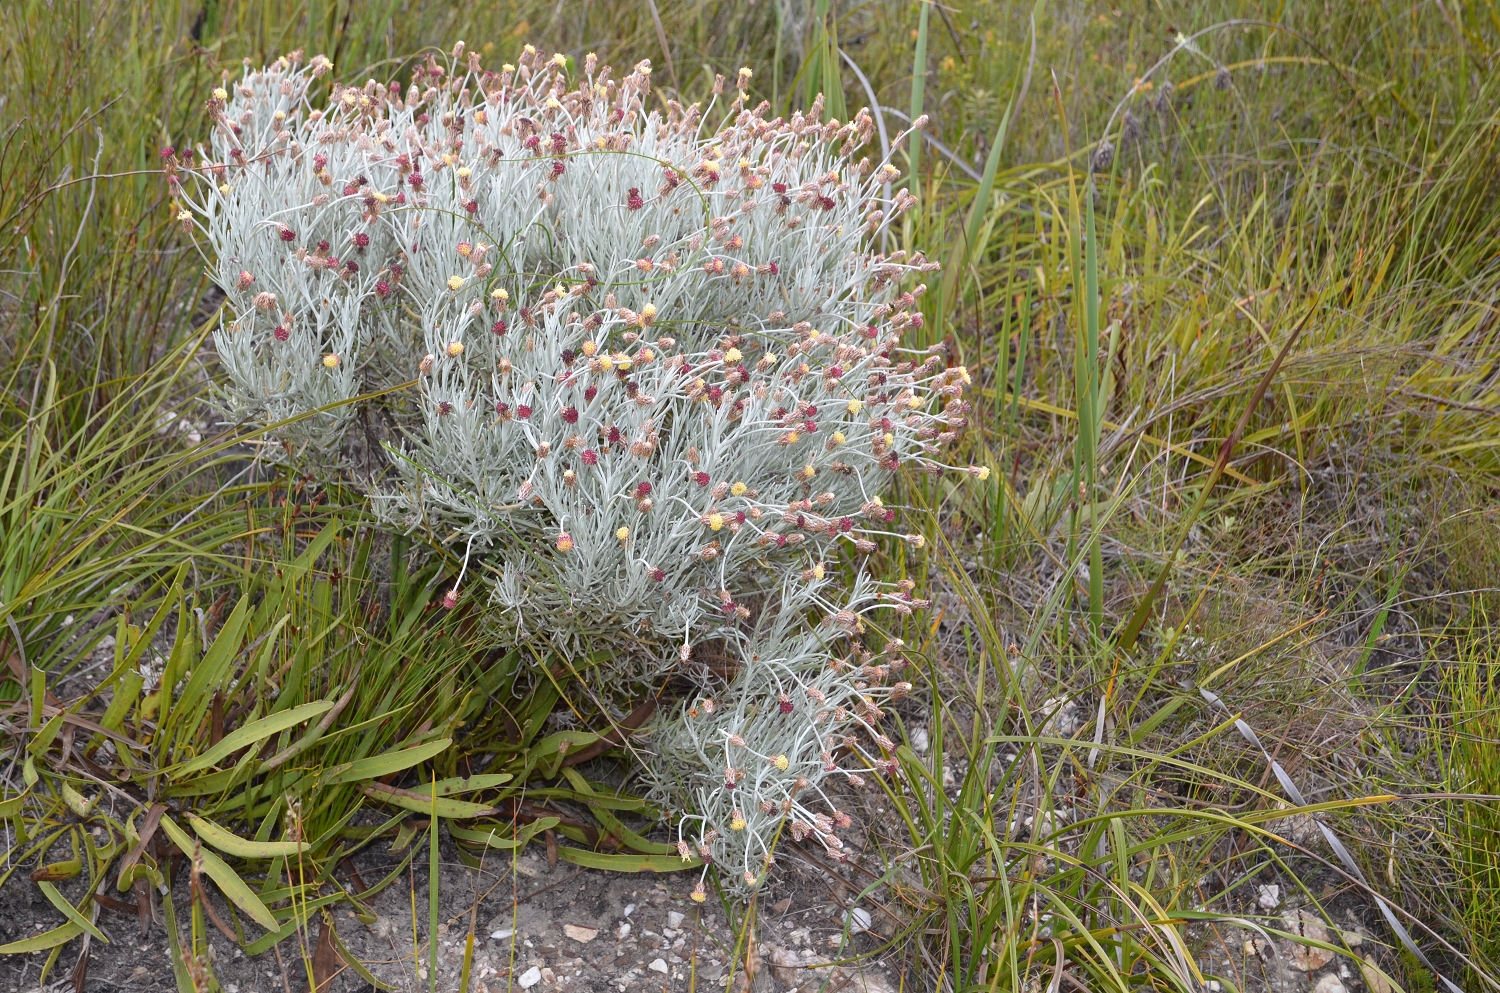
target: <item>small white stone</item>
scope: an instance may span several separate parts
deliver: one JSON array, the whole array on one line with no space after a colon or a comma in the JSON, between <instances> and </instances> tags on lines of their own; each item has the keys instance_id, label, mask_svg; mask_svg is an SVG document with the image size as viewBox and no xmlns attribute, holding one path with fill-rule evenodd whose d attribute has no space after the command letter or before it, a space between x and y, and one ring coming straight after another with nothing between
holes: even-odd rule
<instances>
[{"instance_id":1,"label":"small white stone","mask_svg":"<svg viewBox=\"0 0 1500 993\"><path fill-rule=\"evenodd\" d=\"M1320 977L1314 987L1314 993L1346 993L1346 988L1339 976L1329 973Z\"/></svg>"},{"instance_id":2,"label":"small white stone","mask_svg":"<svg viewBox=\"0 0 1500 993\"><path fill-rule=\"evenodd\" d=\"M503 928L492 931L490 937L494 940L504 940L513 936L514 929Z\"/></svg>"},{"instance_id":3,"label":"small white stone","mask_svg":"<svg viewBox=\"0 0 1500 993\"><path fill-rule=\"evenodd\" d=\"M535 966L533 966L518 976L517 983L523 989L528 989L541 981L541 969Z\"/></svg>"},{"instance_id":4,"label":"small white stone","mask_svg":"<svg viewBox=\"0 0 1500 993\"><path fill-rule=\"evenodd\" d=\"M622 912L622 916L629 918L636 909L636 903L631 903L626 905Z\"/></svg>"},{"instance_id":5,"label":"small white stone","mask_svg":"<svg viewBox=\"0 0 1500 993\"><path fill-rule=\"evenodd\" d=\"M651 962L647 967L652 971L664 974L669 973L669 968L667 964L662 958L658 957Z\"/></svg>"},{"instance_id":6,"label":"small white stone","mask_svg":"<svg viewBox=\"0 0 1500 993\"><path fill-rule=\"evenodd\" d=\"M563 930L566 935L573 940L581 944L587 944L596 938L598 934L598 930L577 925L569 924L564 926Z\"/></svg>"},{"instance_id":7,"label":"small white stone","mask_svg":"<svg viewBox=\"0 0 1500 993\"><path fill-rule=\"evenodd\" d=\"M675 911L669 911L667 915L667 922L668 926L675 929L681 926L685 918L683 913Z\"/></svg>"},{"instance_id":8,"label":"small white stone","mask_svg":"<svg viewBox=\"0 0 1500 993\"><path fill-rule=\"evenodd\" d=\"M617 938L622 941L630 935L632 927L629 922L620 923L617 933Z\"/></svg>"},{"instance_id":9,"label":"small white stone","mask_svg":"<svg viewBox=\"0 0 1500 993\"><path fill-rule=\"evenodd\" d=\"M851 929L856 932L863 932L871 929L872 919L868 911L860 907L855 907L850 911L847 919Z\"/></svg>"},{"instance_id":10,"label":"small white stone","mask_svg":"<svg viewBox=\"0 0 1500 993\"><path fill-rule=\"evenodd\" d=\"M1267 910L1273 910L1280 902L1279 885L1275 884L1258 885L1257 905L1261 908Z\"/></svg>"},{"instance_id":11,"label":"small white stone","mask_svg":"<svg viewBox=\"0 0 1500 993\"><path fill-rule=\"evenodd\" d=\"M1291 945L1288 956L1291 967L1310 974L1321 969L1334 959L1334 953L1324 948L1298 942ZM1299 909L1284 922L1288 931L1310 941L1325 944L1330 942L1330 936L1322 920L1307 909Z\"/></svg>"}]
</instances>

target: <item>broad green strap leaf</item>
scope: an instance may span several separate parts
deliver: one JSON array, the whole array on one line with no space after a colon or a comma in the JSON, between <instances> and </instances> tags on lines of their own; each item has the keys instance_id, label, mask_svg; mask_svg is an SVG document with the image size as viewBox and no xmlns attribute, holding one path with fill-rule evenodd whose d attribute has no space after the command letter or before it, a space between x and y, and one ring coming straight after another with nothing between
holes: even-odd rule
<instances>
[{"instance_id":1,"label":"broad green strap leaf","mask_svg":"<svg viewBox=\"0 0 1500 993\"><path fill-rule=\"evenodd\" d=\"M31 937L0 946L0 954L6 955L19 954L27 954L50 949L66 943L84 933L82 928L70 920L61 926Z\"/></svg>"},{"instance_id":2,"label":"broad green strap leaf","mask_svg":"<svg viewBox=\"0 0 1500 993\"><path fill-rule=\"evenodd\" d=\"M29 795L29 791L24 791L20 794L0 801L0 818L12 818L20 813L26 800Z\"/></svg>"},{"instance_id":3,"label":"broad green strap leaf","mask_svg":"<svg viewBox=\"0 0 1500 993\"><path fill-rule=\"evenodd\" d=\"M150 647L163 624L172 611L177 605L183 593L182 581L186 568L185 562L179 569L178 577L152 616L145 630L139 633L130 644L130 650L114 668L114 674L122 674L135 670L146 649Z\"/></svg>"},{"instance_id":4,"label":"broad green strap leaf","mask_svg":"<svg viewBox=\"0 0 1500 993\"><path fill-rule=\"evenodd\" d=\"M540 818L518 831L514 838L507 838L498 834L498 828L466 828L455 825L449 825L449 832L457 840L498 849L512 849L524 847L539 833L557 826L559 819L555 817Z\"/></svg>"},{"instance_id":5,"label":"broad green strap leaf","mask_svg":"<svg viewBox=\"0 0 1500 993\"><path fill-rule=\"evenodd\" d=\"M374 779L410 768L441 753L451 745L451 739L443 738L414 747L365 758L333 767L322 779L323 786Z\"/></svg>"},{"instance_id":6,"label":"broad green strap leaf","mask_svg":"<svg viewBox=\"0 0 1500 993\"><path fill-rule=\"evenodd\" d=\"M236 873L214 853L195 844L191 836L168 817L163 817L159 825L179 849L190 856L196 849L205 871L228 899L264 928L269 931L277 931L278 927L275 917L260 899Z\"/></svg>"},{"instance_id":7,"label":"broad green strap leaf","mask_svg":"<svg viewBox=\"0 0 1500 993\"><path fill-rule=\"evenodd\" d=\"M496 807L446 798L432 799L430 788L422 791L427 796L414 796L415 791L400 790L377 783L371 782L361 784L360 791L373 799L419 813L435 814L440 817L451 819L467 819L496 815Z\"/></svg>"},{"instance_id":8,"label":"broad green strap leaf","mask_svg":"<svg viewBox=\"0 0 1500 993\"><path fill-rule=\"evenodd\" d=\"M325 923L333 942L341 958L357 975L374 989L385 991L396 991L400 988L386 983L377 978L344 943L338 934L337 929Z\"/></svg>"},{"instance_id":9,"label":"broad green strap leaf","mask_svg":"<svg viewBox=\"0 0 1500 993\"><path fill-rule=\"evenodd\" d=\"M35 735L32 740L27 746L27 752L33 755L43 754L48 749L63 725L65 715L59 712L49 720Z\"/></svg>"},{"instance_id":10,"label":"broad green strap leaf","mask_svg":"<svg viewBox=\"0 0 1500 993\"><path fill-rule=\"evenodd\" d=\"M503 785L515 778L507 772L497 774L484 774L467 777L457 777L438 781L435 785L439 797L493 788ZM416 792L424 792L427 787L418 787Z\"/></svg>"},{"instance_id":11,"label":"broad green strap leaf","mask_svg":"<svg viewBox=\"0 0 1500 993\"><path fill-rule=\"evenodd\" d=\"M212 846L230 855L243 858L269 858L295 855L309 847L306 842L284 841L269 841L259 842L243 839L217 824L204 818L188 813L189 825L198 836Z\"/></svg>"},{"instance_id":12,"label":"broad green strap leaf","mask_svg":"<svg viewBox=\"0 0 1500 993\"><path fill-rule=\"evenodd\" d=\"M250 595L244 595L225 621L207 650L194 669L170 716L164 716L165 724L178 730L177 740L180 746L187 743L189 736L195 735L210 705L214 688L219 686L240 650L249 618Z\"/></svg>"},{"instance_id":13,"label":"broad green strap leaf","mask_svg":"<svg viewBox=\"0 0 1500 993\"><path fill-rule=\"evenodd\" d=\"M201 770L214 765L236 751L323 714L333 706L332 701L317 701L287 710L250 723L225 736L220 742L195 758L164 771L169 775L180 775Z\"/></svg>"},{"instance_id":14,"label":"broad green strap leaf","mask_svg":"<svg viewBox=\"0 0 1500 993\"><path fill-rule=\"evenodd\" d=\"M294 935L312 919L313 912L323 907L349 899L345 893L339 891L306 901L298 900L293 907L279 911L286 919L277 929L269 932L258 939L245 945L244 950L247 956L253 957L268 950L274 945Z\"/></svg>"},{"instance_id":15,"label":"broad green strap leaf","mask_svg":"<svg viewBox=\"0 0 1500 993\"><path fill-rule=\"evenodd\" d=\"M42 881L37 884L50 903L61 912L74 924L105 944L110 943L101 931L72 905L51 882Z\"/></svg>"},{"instance_id":16,"label":"broad green strap leaf","mask_svg":"<svg viewBox=\"0 0 1500 993\"><path fill-rule=\"evenodd\" d=\"M622 821L604 807L591 807L591 812L604 830L617 838L631 850L644 854L667 855L676 854L675 847L664 843L652 842L625 826ZM563 770L566 778L579 792L590 799L596 794L585 778L576 769L568 768Z\"/></svg>"},{"instance_id":17,"label":"broad green strap leaf","mask_svg":"<svg viewBox=\"0 0 1500 993\"><path fill-rule=\"evenodd\" d=\"M673 872L699 868L703 865L701 859L695 858L685 861L678 856L631 854L607 854L569 847L559 847L558 854L563 860L583 867L630 873L651 872Z\"/></svg>"}]
</instances>

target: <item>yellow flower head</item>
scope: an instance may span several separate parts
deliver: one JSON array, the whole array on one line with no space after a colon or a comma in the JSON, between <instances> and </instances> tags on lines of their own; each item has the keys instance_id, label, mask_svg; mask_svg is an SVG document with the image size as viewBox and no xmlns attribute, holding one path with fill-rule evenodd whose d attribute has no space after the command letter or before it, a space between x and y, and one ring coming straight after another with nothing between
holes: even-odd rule
<instances>
[{"instance_id":1,"label":"yellow flower head","mask_svg":"<svg viewBox=\"0 0 1500 993\"><path fill-rule=\"evenodd\" d=\"M340 358L338 354L334 353L330 353L323 358L322 362L325 367L331 369L337 368L340 364Z\"/></svg>"},{"instance_id":2,"label":"yellow flower head","mask_svg":"<svg viewBox=\"0 0 1500 993\"><path fill-rule=\"evenodd\" d=\"M583 343L581 347L584 356L589 357L595 356L598 350L598 344L591 340Z\"/></svg>"},{"instance_id":3,"label":"yellow flower head","mask_svg":"<svg viewBox=\"0 0 1500 993\"><path fill-rule=\"evenodd\" d=\"M602 370L607 372L612 370L614 367L614 362L608 355L604 355L599 358L599 363Z\"/></svg>"},{"instance_id":4,"label":"yellow flower head","mask_svg":"<svg viewBox=\"0 0 1500 993\"><path fill-rule=\"evenodd\" d=\"M729 364L737 363L742 359L742 354L738 348L731 348L724 354L724 363Z\"/></svg>"},{"instance_id":5,"label":"yellow flower head","mask_svg":"<svg viewBox=\"0 0 1500 993\"><path fill-rule=\"evenodd\" d=\"M722 529L724 525L724 519L721 514L716 513L709 515L708 524L712 531L718 531Z\"/></svg>"},{"instance_id":6,"label":"yellow flower head","mask_svg":"<svg viewBox=\"0 0 1500 993\"><path fill-rule=\"evenodd\" d=\"M836 431L832 436L832 440L836 445L845 443L846 439L845 435L841 432Z\"/></svg>"},{"instance_id":7,"label":"yellow flower head","mask_svg":"<svg viewBox=\"0 0 1500 993\"><path fill-rule=\"evenodd\" d=\"M730 829L734 831L740 831L746 829L747 823L742 814L736 811L730 823Z\"/></svg>"},{"instance_id":8,"label":"yellow flower head","mask_svg":"<svg viewBox=\"0 0 1500 993\"><path fill-rule=\"evenodd\" d=\"M801 473L805 478L810 479L816 475L817 469L811 464L806 464Z\"/></svg>"},{"instance_id":9,"label":"yellow flower head","mask_svg":"<svg viewBox=\"0 0 1500 993\"><path fill-rule=\"evenodd\" d=\"M461 342L455 341L449 344L446 349L447 356L455 358L463 354L464 346Z\"/></svg>"},{"instance_id":10,"label":"yellow flower head","mask_svg":"<svg viewBox=\"0 0 1500 993\"><path fill-rule=\"evenodd\" d=\"M922 402L920 397L914 394L907 402L908 406L913 409L920 407Z\"/></svg>"},{"instance_id":11,"label":"yellow flower head","mask_svg":"<svg viewBox=\"0 0 1500 993\"><path fill-rule=\"evenodd\" d=\"M779 754L772 759L772 763L779 771L786 771L789 767L789 762L788 757L784 754Z\"/></svg>"},{"instance_id":12,"label":"yellow flower head","mask_svg":"<svg viewBox=\"0 0 1500 993\"><path fill-rule=\"evenodd\" d=\"M742 496L747 490L747 486L742 482L735 482L730 489L730 493L735 496Z\"/></svg>"},{"instance_id":13,"label":"yellow flower head","mask_svg":"<svg viewBox=\"0 0 1500 993\"><path fill-rule=\"evenodd\" d=\"M815 579L821 580L825 577L826 571L823 563L816 563L812 569L812 573Z\"/></svg>"},{"instance_id":14,"label":"yellow flower head","mask_svg":"<svg viewBox=\"0 0 1500 993\"><path fill-rule=\"evenodd\" d=\"M615 533L618 540L622 542L627 541L630 535L629 527L621 526Z\"/></svg>"},{"instance_id":15,"label":"yellow flower head","mask_svg":"<svg viewBox=\"0 0 1500 993\"><path fill-rule=\"evenodd\" d=\"M856 398L849 401L847 405L847 409L850 414L858 414L861 410L864 402Z\"/></svg>"},{"instance_id":16,"label":"yellow flower head","mask_svg":"<svg viewBox=\"0 0 1500 993\"><path fill-rule=\"evenodd\" d=\"M570 552L574 547L574 542L570 535L565 532L560 532L556 540L555 546L559 552Z\"/></svg>"},{"instance_id":17,"label":"yellow flower head","mask_svg":"<svg viewBox=\"0 0 1500 993\"><path fill-rule=\"evenodd\" d=\"M454 275L448 278L447 285L450 291L457 291L463 287L464 281L462 276Z\"/></svg>"},{"instance_id":18,"label":"yellow flower head","mask_svg":"<svg viewBox=\"0 0 1500 993\"><path fill-rule=\"evenodd\" d=\"M226 90L222 87L218 87L212 91L212 95L215 100L223 102L227 100L228 95Z\"/></svg>"},{"instance_id":19,"label":"yellow flower head","mask_svg":"<svg viewBox=\"0 0 1500 993\"><path fill-rule=\"evenodd\" d=\"M697 903L704 903L706 900L706 892L702 882L699 882L690 895L692 900Z\"/></svg>"},{"instance_id":20,"label":"yellow flower head","mask_svg":"<svg viewBox=\"0 0 1500 993\"><path fill-rule=\"evenodd\" d=\"M492 290L490 295L492 299L503 302L508 301L509 297L507 290L498 287Z\"/></svg>"}]
</instances>

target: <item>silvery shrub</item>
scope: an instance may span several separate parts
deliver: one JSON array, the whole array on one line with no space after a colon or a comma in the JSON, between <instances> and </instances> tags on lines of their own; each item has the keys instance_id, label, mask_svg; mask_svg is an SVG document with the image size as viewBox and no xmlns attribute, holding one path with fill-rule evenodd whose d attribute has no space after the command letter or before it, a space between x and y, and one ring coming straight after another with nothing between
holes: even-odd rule
<instances>
[{"instance_id":1,"label":"silvery shrub","mask_svg":"<svg viewBox=\"0 0 1500 993\"><path fill-rule=\"evenodd\" d=\"M565 58L526 50L516 65L491 73L459 45L446 66L429 56L407 86L319 84L332 64L293 53L212 92L210 140L196 149L163 153L182 226L208 243L211 276L227 295L226 315L213 337L225 375L220 402L227 416L266 427L272 457L326 474L351 468L361 405L375 395L407 398L382 407L381 470L361 477L380 520L463 556L445 606L476 595L497 629L571 657L607 658L585 669L590 690L608 709L621 682L687 677L695 688L631 743L659 800L677 809L681 856L722 865L750 887L765 876L779 834L816 838L835 859L848 857L836 830L850 823L825 790L834 776L860 784L862 772L894 770L881 707L909 692L898 640L866 645L870 620L923 608L909 582L885 584L837 562L869 553L886 537L922 545L921 535L902 533L880 494L900 469L942 472L941 451L967 424L966 373L935 350L903 348L902 337L923 326L914 275L937 267L919 255L873 251L915 197L890 190L898 170L865 154L875 125L864 109L852 121L822 120L822 100L785 120L747 102L750 69L716 87L709 107L650 102L650 61L618 80L590 54L572 79Z\"/></svg>"}]
</instances>

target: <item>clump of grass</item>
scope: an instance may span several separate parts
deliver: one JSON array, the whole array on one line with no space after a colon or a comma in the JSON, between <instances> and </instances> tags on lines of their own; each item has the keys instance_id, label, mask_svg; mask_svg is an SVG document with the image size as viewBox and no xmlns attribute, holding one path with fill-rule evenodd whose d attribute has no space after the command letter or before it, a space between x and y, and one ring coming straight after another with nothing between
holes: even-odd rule
<instances>
[{"instance_id":1,"label":"clump of grass","mask_svg":"<svg viewBox=\"0 0 1500 993\"><path fill-rule=\"evenodd\" d=\"M1447 837L1459 885L1456 912L1460 915L1469 952L1478 967L1471 979L1477 986L1484 972L1494 973L1500 963L1500 927L1496 923L1497 900L1500 893L1500 814L1494 797L1500 796L1500 727L1494 705L1496 689L1496 654L1487 614L1480 612L1472 620L1473 628L1454 640L1458 655L1444 668L1443 683L1448 705L1447 720L1437 724L1437 747L1447 760L1447 788L1460 799L1453 801Z\"/></svg>"}]
</instances>

